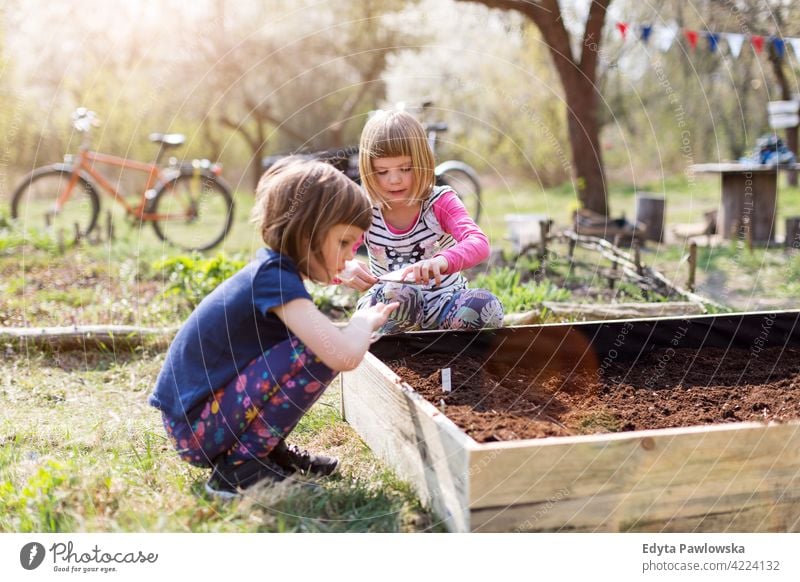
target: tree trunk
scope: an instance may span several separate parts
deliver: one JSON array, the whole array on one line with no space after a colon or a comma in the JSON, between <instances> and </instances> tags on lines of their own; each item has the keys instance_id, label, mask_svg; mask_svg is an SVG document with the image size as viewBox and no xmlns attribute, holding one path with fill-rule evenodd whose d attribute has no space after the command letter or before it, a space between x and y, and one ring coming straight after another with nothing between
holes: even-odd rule
<instances>
[{"instance_id":1,"label":"tree trunk","mask_svg":"<svg viewBox=\"0 0 800 582\"><path fill-rule=\"evenodd\" d=\"M262 159L266 145L266 141L264 127L264 123L259 120L257 123L257 135L255 139L251 144L252 154L251 158L252 162L251 174L253 182L253 192L255 193L260 179L262 175Z\"/></svg>"},{"instance_id":2,"label":"tree trunk","mask_svg":"<svg viewBox=\"0 0 800 582\"><path fill-rule=\"evenodd\" d=\"M603 29L608 6L612 0L595 0L591 3L579 54L574 57L569 35L565 27L558 0L541 0L534 2L527 0L460 0L480 3L492 8L518 11L534 22L541 33L547 46L563 87L567 104L568 130L579 199L584 207L603 215L608 215L606 183L599 136L597 68Z\"/></svg>"},{"instance_id":3,"label":"tree trunk","mask_svg":"<svg viewBox=\"0 0 800 582\"><path fill-rule=\"evenodd\" d=\"M239 134L247 144L251 151L251 175L253 182L253 192L255 192L262 173L262 157L266 146L264 126L265 122L253 111L253 125L255 126L254 135L250 133L244 123L237 123L223 115L219 119L219 123Z\"/></svg>"},{"instance_id":4,"label":"tree trunk","mask_svg":"<svg viewBox=\"0 0 800 582\"><path fill-rule=\"evenodd\" d=\"M568 109L567 113L569 138L574 166L578 195L583 207L603 215L608 215L604 169L599 139L599 125L597 117L596 88L583 77L574 75L564 81Z\"/></svg>"},{"instance_id":5,"label":"tree trunk","mask_svg":"<svg viewBox=\"0 0 800 582\"><path fill-rule=\"evenodd\" d=\"M788 47L784 47L784 55L781 57L771 41L769 42L768 59L770 61L780 89L780 99L787 101L792 99L792 95L791 88L783 69L783 61L789 56L785 53ZM786 137L786 146L797 155L798 139L798 127L793 127L785 129ZM788 174L788 183L793 186L798 186L798 173L791 170ZM778 15L778 24L782 19Z\"/></svg>"}]
</instances>

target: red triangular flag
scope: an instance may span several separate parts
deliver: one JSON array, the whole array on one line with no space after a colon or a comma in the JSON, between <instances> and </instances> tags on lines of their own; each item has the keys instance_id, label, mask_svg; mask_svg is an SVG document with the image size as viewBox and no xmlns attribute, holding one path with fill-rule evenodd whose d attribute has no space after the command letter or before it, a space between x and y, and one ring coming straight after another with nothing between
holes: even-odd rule
<instances>
[{"instance_id":1,"label":"red triangular flag","mask_svg":"<svg viewBox=\"0 0 800 582\"><path fill-rule=\"evenodd\" d=\"M615 27L619 30L623 40L625 40L627 31L628 29L628 24L623 22L618 22Z\"/></svg>"},{"instance_id":2,"label":"red triangular flag","mask_svg":"<svg viewBox=\"0 0 800 582\"><path fill-rule=\"evenodd\" d=\"M760 35L751 35L751 42L756 52L756 53L760 54L762 52L764 45L764 37Z\"/></svg>"},{"instance_id":3,"label":"red triangular flag","mask_svg":"<svg viewBox=\"0 0 800 582\"><path fill-rule=\"evenodd\" d=\"M685 30L684 34L692 50L695 50L696 46L698 42L699 32L692 30Z\"/></svg>"}]
</instances>

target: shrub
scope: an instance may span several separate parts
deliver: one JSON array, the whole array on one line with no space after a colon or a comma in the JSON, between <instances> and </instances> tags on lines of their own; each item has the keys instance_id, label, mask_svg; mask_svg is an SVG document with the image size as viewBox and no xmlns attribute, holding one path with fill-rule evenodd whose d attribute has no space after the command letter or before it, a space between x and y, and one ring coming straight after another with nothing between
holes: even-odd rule
<instances>
[{"instance_id":1,"label":"shrub","mask_svg":"<svg viewBox=\"0 0 800 582\"><path fill-rule=\"evenodd\" d=\"M221 283L241 269L247 263L243 260L230 258L222 252L211 258L205 258L197 252L190 255L181 255L158 261L152 264L152 269L163 274L166 284L163 294L167 296L177 295L183 298L192 309L198 305L202 299L212 291Z\"/></svg>"}]
</instances>

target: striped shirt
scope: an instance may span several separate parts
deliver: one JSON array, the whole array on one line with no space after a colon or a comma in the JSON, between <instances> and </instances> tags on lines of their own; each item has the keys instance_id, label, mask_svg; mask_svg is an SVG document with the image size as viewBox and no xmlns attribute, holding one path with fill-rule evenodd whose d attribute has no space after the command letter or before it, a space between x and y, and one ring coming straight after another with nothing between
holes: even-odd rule
<instances>
[{"instance_id":1,"label":"striped shirt","mask_svg":"<svg viewBox=\"0 0 800 582\"><path fill-rule=\"evenodd\" d=\"M408 229L401 233L387 225L380 207L372 207L373 217L372 223L364 238L368 252L371 273L377 277L405 268L417 262L441 255L448 260L448 274L442 277L441 284L437 285L433 282L423 288L426 306L423 327L432 326L454 293L467 287L466 280L460 271L478 264L487 258L489 253L488 239L469 217L454 191L448 186L434 187L432 194L423 202L417 221Z\"/></svg>"}]
</instances>

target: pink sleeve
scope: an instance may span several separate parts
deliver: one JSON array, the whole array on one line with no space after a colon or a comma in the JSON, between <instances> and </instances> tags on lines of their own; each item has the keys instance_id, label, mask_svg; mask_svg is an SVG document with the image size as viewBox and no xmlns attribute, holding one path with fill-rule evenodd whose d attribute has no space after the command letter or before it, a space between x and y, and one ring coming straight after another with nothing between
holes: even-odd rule
<instances>
[{"instance_id":1,"label":"pink sleeve","mask_svg":"<svg viewBox=\"0 0 800 582\"><path fill-rule=\"evenodd\" d=\"M458 244L454 247L436 254L445 257L448 262L448 273L458 272L475 266L487 259L490 253L490 247L488 239L471 218L463 204L455 192L451 190L446 192L434 202L433 207L434 213L439 223L445 231L454 237Z\"/></svg>"}]
</instances>

